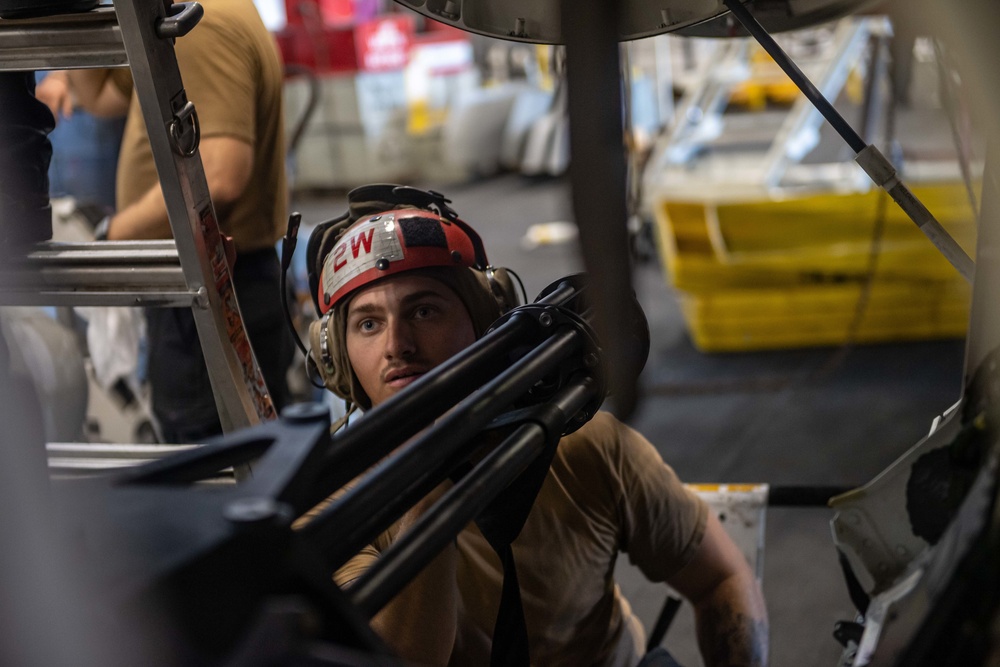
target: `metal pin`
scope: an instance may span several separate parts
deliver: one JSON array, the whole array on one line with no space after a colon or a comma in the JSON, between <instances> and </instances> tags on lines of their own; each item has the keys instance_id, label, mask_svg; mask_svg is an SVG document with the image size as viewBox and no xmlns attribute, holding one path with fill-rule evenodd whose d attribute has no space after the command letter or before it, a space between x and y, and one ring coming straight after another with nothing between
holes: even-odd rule
<instances>
[{"instance_id":1,"label":"metal pin","mask_svg":"<svg viewBox=\"0 0 1000 667\"><path fill-rule=\"evenodd\" d=\"M281 506L272 499L265 497L238 498L224 507L223 515L228 521L241 524L252 524L267 521L279 515Z\"/></svg>"},{"instance_id":2,"label":"metal pin","mask_svg":"<svg viewBox=\"0 0 1000 667\"><path fill-rule=\"evenodd\" d=\"M445 4L444 8L439 11L439 15L440 15L450 20L456 20L459 16L459 9L455 2L451 0L448 0Z\"/></svg>"}]
</instances>

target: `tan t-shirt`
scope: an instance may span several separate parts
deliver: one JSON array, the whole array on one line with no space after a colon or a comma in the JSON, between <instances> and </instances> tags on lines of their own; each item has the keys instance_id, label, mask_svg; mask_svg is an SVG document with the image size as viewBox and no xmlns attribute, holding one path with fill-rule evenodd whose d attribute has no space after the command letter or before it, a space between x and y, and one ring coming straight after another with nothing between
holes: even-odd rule
<instances>
[{"instance_id":1,"label":"tan t-shirt","mask_svg":"<svg viewBox=\"0 0 1000 667\"><path fill-rule=\"evenodd\" d=\"M607 413L599 413L579 431L562 439L549 471L523 529L513 546L533 664L538 666L635 665L644 650L643 629L613 580L614 564L620 550L652 581L663 582L691 560L703 537L708 514L707 506L684 485L645 438ZM502 585L502 567L498 558L474 524L459 534L458 582L460 594L458 635L450 664L475 667L489 664L490 646ZM390 544L394 531L390 530L339 570L334 579L342 586L359 577Z\"/></svg>"},{"instance_id":2,"label":"tan t-shirt","mask_svg":"<svg viewBox=\"0 0 1000 667\"><path fill-rule=\"evenodd\" d=\"M221 229L235 239L237 250L242 252L273 246L286 227L287 196L284 161L285 149L282 97L283 71L275 42L264 26L252 0L200 0L206 14L189 34L176 40L175 49L179 68L188 99L193 102L197 111L202 137L230 136L247 142L253 146L254 164L249 184L229 215L219 221ZM117 175L117 205L120 210L135 202L159 181L138 102L133 92L123 139Z\"/></svg>"}]
</instances>

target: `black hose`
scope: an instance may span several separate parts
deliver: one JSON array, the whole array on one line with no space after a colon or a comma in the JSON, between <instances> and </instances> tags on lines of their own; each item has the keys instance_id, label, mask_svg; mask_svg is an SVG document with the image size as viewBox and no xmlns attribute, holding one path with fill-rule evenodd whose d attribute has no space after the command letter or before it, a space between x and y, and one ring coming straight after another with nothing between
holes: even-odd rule
<instances>
[{"instance_id":1,"label":"black hose","mask_svg":"<svg viewBox=\"0 0 1000 667\"><path fill-rule=\"evenodd\" d=\"M292 261L297 243L297 236L301 221L301 214L295 211L289 217L286 233L282 240L280 283L280 295L285 321L298 348L304 356L307 370L307 376L311 384L318 389L326 388L322 383L318 383L310 370L310 366L313 362L311 357L299 335L292 319L288 301L287 274Z\"/></svg>"}]
</instances>

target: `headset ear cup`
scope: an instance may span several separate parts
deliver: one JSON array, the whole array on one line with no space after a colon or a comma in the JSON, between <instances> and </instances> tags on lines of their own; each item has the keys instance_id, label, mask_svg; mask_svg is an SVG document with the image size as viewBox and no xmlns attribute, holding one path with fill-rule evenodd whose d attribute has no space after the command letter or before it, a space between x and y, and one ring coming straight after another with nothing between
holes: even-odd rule
<instances>
[{"instance_id":1,"label":"headset ear cup","mask_svg":"<svg viewBox=\"0 0 1000 667\"><path fill-rule=\"evenodd\" d=\"M330 333L325 330L329 323L329 318L323 317L312 322L309 326L309 331L310 355L325 386L329 388L335 371L331 366L331 358L328 351L326 351L322 339Z\"/></svg>"},{"instance_id":2,"label":"headset ear cup","mask_svg":"<svg viewBox=\"0 0 1000 667\"><path fill-rule=\"evenodd\" d=\"M482 275L487 287L497 302L501 316L521 305L519 293L509 272L504 268L488 268Z\"/></svg>"}]
</instances>

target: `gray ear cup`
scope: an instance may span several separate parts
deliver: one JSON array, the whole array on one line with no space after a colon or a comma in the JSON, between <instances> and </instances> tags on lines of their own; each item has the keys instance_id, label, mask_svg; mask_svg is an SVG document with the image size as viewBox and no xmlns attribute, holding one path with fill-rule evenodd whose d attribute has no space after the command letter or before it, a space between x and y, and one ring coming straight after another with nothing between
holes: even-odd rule
<instances>
[{"instance_id":1,"label":"gray ear cup","mask_svg":"<svg viewBox=\"0 0 1000 667\"><path fill-rule=\"evenodd\" d=\"M310 352L321 379L327 388L332 389L335 382L336 367L334 362L331 338L329 329L332 311L323 317L312 322L309 327Z\"/></svg>"},{"instance_id":2,"label":"gray ear cup","mask_svg":"<svg viewBox=\"0 0 1000 667\"><path fill-rule=\"evenodd\" d=\"M489 266L481 273L487 287L497 302L501 316L521 304L521 297L509 271L505 268L496 268Z\"/></svg>"}]
</instances>

